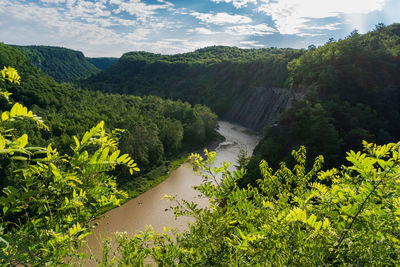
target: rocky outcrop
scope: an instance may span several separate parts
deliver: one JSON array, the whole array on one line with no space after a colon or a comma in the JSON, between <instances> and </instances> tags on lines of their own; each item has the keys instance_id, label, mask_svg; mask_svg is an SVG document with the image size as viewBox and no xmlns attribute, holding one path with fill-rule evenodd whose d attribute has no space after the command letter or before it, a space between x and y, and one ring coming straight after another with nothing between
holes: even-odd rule
<instances>
[{"instance_id":1,"label":"rocky outcrop","mask_svg":"<svg viewBox=\"0 0 400 267\"><path fill-rule=\"evenodd\" d=\"M293 102L302 99L302 93L296 93L294 89L280 88L273 88L257 87L249 90L244 90L240 92L233 97L231 102L232 104L227 112L223 117L227 120L235 122L258 132L262 131L264 127L269 126L275 123L279 114L290 108Z\"/></svg>"}]
</instances>

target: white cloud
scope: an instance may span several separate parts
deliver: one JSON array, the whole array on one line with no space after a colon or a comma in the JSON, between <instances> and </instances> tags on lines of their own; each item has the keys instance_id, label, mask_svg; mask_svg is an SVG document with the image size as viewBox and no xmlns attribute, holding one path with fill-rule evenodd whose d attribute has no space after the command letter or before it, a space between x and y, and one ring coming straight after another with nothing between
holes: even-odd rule
<instances>
[{"instance_id":1,"label":"white cloud","mask_svg":"<svg viewBox=\"0 0 400 267\"><path fill-rule=\"evenodd\" d=\"M186 39L174 38L165 38L164 41L173 42L179 42L180 43L186 41Z\"/></svg>"},{"instance_id":2,"label":"white cloud","mask_svg":"<svg viewBox=\"0 0 400 267\"><path fill-rule=\"evenodd\" d=\"M231 15L227 13L223 12L217 13L206 13L192 12L189 14L195 17L205 23L209 23L217 25L232 24L238 24L251 23L252 19L246 16L238 15Z\"/></svg>"},{"instance_id":3,"label":"white cloud","mask_svg":"<svg viewBox=\"0 0 400 267\"><path fill-rule=\"evenodd\" d=\"M130 0L126 1L122 0L110 0L110 4L113 4L118 6L118 8L113 10L113 12L117 14L121 12L126 12L137 17L138 20L145 21L156 13L156 10L163 9L169 9L174 5L169 2L165 1L157 1L162 4L156 5L149 5L145 3L144 3L140 0Z\"/></svg>"},{"instance_id":4,"label":"white cloud","mask_svg":"<svg viewBox=\"0 0 400 267\"><path fill-rule=\"evenodd\" d=\"M310 30L328 30L330 31L337 30L339 25L341 25L341 23L329 23L331 24L327 24L320 26L314 26L310 25L306 27Z\"/></svg>"},{"instance_id":5,"label":"white cloud","mask_svg":"<svg viewBox=\"0 0 400 267\"><path fill-rule=\"evenodd\" d=\"M193 29L189 29L188 32L191 33L201 34L206 35L212 35L221 33L219 32L215 32L209 29L202 27L197 27Z\"/></svg>"},{"instance_id":6,"label":"white cloud","mask_svg":"<svg viewBox=\"0 0 400 267\"><path fill-rule=\"evenodd\" d=\"M257 4L257 0L210 0L213 2L219 3L223 2L227 3L231 3L233 4L235 8L240 8L248 6L249 3Z\"/></svg>"},{"instance_id":7,"label":"white cloud","mask_svg":"<svg viewBox=\"0 0 400 267\"><path fill-rule=\"evenodd\" d=\"M40 0L41 2L46 3L65 3L65 0Z\"/></svg>"},{"instance_id":8,"label":"white cloud","mask_svg":"<svg viewBox=\"0 0 400 267\"><path fill-rule=\"evenodd\" d=\"M116 17L113 17L111 20L115 22L116 25L125 26L137 26L138 24L138 22L134 20L124 19Z\"/></svg>"},{"instance_id":9,"label":"white cloud","mask_svg":"<svg viewBox=\"0 0 400 267\"><path fill-rule=\"evenodd\" d=\"M198 27L191 29L187 30L188 33L192 33L204 35L219 35L223 34L227 38L234 36L240 37L249 36L259 36L272 34L278 31L265 24L258 24L254 25L248 24L243 25L238 25L225 27L220 31L214 31L208 28L202 27Z\"/></svg>"},{"instance_id":10,"label":"white cloud","mask_svg":"<svg viewBox=\"0 0 400 267\"><path fill-rule=\"evenodd\" d=\"M140 28L139 28L134 31L126 35L125 37L127 40L138 41L146 40L148 35L152 32L152 29Z\"/></svg>"},{"instance_id":11,"label":"white cloud","mask_svg":"<svg viewBox=\"0 0 400 267\"><path fill-rule=\"evenodd\" d=\"M134 48L129 47L139 47L138 42L140 41L144 42L152 31L160 29L166 25L157 21L152 25L147 25L147 28L140 28L137 21L120 18L112 15L108 17L109 13L105 8L104 3L98 1L95 3L81 0L77 1L70 1L62 8L51 5L41 6L34 3L18 2L14 1L0 0L4 6L0 11L0 16L6 24L0 30L0 36L4 36L3 42L18 44L25 44L48 45L68 47L82 51L87 55L94 56L96 52L103 51L101 55L108 56L115 56L121 51L128 51ZM122 26L130 26L131 30L127 33L114 30L110 26ZM118 51L114 51L118 47Z\"/></svg>"},{"instance_id":12,"label":"white cloud","mask_svg":"<svg viewBox=\"0 0 400 267\"><path fill-rule=\"evenodd\" d=\"M202 48L216 45L229 46L236 46L237 44L237 40L233 39L228 39L224 38L226 39L219 39L211 40L213 39L207 40L187 40L187 41L183 43L183 46L186 51L194 51L194 50Z\"/></svg>"},{"instance_id":13,"label":"white cloud","mask_svg":"<svg viewBox=\"0 0 400 267\"><path fill-rule=\"evenodd\" d=\"M258 10L271 16L279 32L283 34L293 34L304 35L307 30L318 30L332 30L336 29L335 25L330 24L321 26L313 24L313 19L319 19L335 17L342 15L358 13L359 14L367 14L371 12L383 10L385 2L385 0L336 0L332 1L314 0L259 0L263 3L258 8Z\"/></svg>"},{"instance_id":14,"label":"white cloud","mask_svg":"<svg viewBox=\"0 0 400 267\"><path fill-rule=\"evenodd\" d=\"M159 2L165 4L165 5L170 7L174 7L174 4L165 0L156 0Z\"/></svg>"},{"instance_id":15,"label":"white cloud","mask_svg":"<svg viewBox=\"0 0 400 267\"><path fill-rule=\"evenodd\" d=\"M70 9L69 7L68 15L71 17L77 18L98 17L108 17L112 14L111 13L107 8L103 2L99 1L95 2L78 0L74 3Z\"/></svg>"},{"instance_id":16,"label":"white cloud","mask_svg":"<svg viewBox=\"0 0 400 267\"><path fill-rule=\"evenodd\" d=\"M268 35L277 32L276 30L272 28L265 24L258 24L256 25L239 25L235 26L227 27L225 32L234 35Z\"/></svg>"},{"instance_id":17,"label":"white cloud","mask_svg":"<svg viewBox=\"0 0 400 267\"><path fill-rule=\"evenodd\" d=\"M282 41L266 36L275 33L294 34L311 38L339 28L350 27L364 30L358 25L365 24L371 20L364 15L376 10L382 10L385 0L221 0L199 1L181 1L175 5L167 0L39 0L35 1L19 0L0 0L0 30L1 42L25 45L29 44L61 46L83 51L87 56L118 56L127 51L140 50L171 54L192 50L211 45L227 45L245 47L262 47L266 43L276 45L293 46L302 41ZM218 5L218 11L210 10L210 1L217 3L229 3ZM398 18L398 8L390 8L394 18ZM272 17L263 21L264 13ZM239 13L234 7L242 8ZM255 10L263 13L253 14ZM384 14L388 14L387 6ZM254 40L264 40L259 42Z\"/></svg>"},{"instance_id":18,"label":"white cloud","mask_svg":"<svg viewBox=\"0 0 400 267\"><path fill-rule=\"evenodd\" d=\"M241 48L262 48L266 46L262 44L258 41L242 41L241 40L239 48L240 47Z\"/></svg>"}]
</instances>

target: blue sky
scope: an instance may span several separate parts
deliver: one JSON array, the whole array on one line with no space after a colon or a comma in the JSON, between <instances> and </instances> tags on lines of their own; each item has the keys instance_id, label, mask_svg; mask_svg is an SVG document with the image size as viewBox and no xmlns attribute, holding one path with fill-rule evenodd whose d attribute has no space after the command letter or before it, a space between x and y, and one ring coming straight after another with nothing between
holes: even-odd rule
<instances>
[{"instance_id":1,"label":"blue sky","mask_svg":"<svg viewBox=\"0 0 400 267\"><path fill-rule=\"evenodd\" d=\"M400 22L400 0L196 0L102 0L98 1L80 0L38 0L34 1L12 0L0 0L0 41L8 44L60 46L82 51L87 56L110 56L119 57L125 52L137 50L166 54L181 53L212 45L225 45L246 48L283 47L304 48L311 44L322 45L331 37L336 39L343 38L356 28L361 34L373 29L376 24L381 22L388 25L395 22Z\"/></svg>"}]
</instances>

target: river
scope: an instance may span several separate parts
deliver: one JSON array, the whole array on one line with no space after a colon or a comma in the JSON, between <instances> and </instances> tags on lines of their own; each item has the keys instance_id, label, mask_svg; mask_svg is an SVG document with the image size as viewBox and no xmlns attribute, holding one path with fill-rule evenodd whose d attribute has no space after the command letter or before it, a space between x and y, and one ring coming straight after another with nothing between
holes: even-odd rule
<instances>
[{"instance_id":1,"label":"river","mask_svg":"<svg viewBox=\"0 0 400 267\"><path fill-rule=\"evenodd\" d=\"M176 170L172 172L168 178L157 186L149 190L137 197L118 207L107 212L97 221L99 224L94 233L88 240L88 244L92 252L98 256L102 244L101 240L106 237L110 237L114 232L126 232L130 235L145 230L146 225L150 225L158 232L162 231L163 227L171 227L182 230L187 227L187 222L192 221L191 218L183 217L176 219L174 215L169 209L172 203L161 199L165 194L170 195L177 195L178 199L182 198L190 201L194 201L201 205L207 205L207 200L197 198L198 194L192 187L201 183L201 178L194 173L189 163L185 163ZM238 125L223 121L219 121L219 133L226 138L225 142L221 143L216 150L217 154L216 161L216 165L220 164L224 161L235 163L240 149L244 149L250 156L260 138L253 134L247 129Z\"/></svg>"}]
</instances>

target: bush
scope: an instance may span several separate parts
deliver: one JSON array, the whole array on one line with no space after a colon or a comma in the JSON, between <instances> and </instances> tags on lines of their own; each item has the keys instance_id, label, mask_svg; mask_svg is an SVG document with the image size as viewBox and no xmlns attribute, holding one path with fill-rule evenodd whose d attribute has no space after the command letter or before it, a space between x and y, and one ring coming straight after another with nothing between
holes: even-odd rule
<instances>
[{"instance_id":1,"label":"bush","mask_svg":"<svg viewBox=\"0 0 400 267\"><path fill-rule=\"evenodd\" d=\"M75 143L72 155L61 155L50 144L46 147L36 147L28 146L29 141L27 133L21 135L11 127L16 120L34 120L44 131L49 129L40 119L20 103L15 103L9 111L5 111L1 114L0 129L0 159L9 159L13 175L12 180L14 184L4 187L0 198L1 215L0 224L0 264L10 265L14 266L18 264L36 266L67 264L84 255L78 251L86 236L90 234L92 228L90 224L105 208L118 205L122 198L126 197L126 193L117 189L115 178L107 175L107 171L114 169L116 165L126 165L131 173L139 170L128 154L120 155L117 145L116 132L106 133L103 121L82 136L82 140L74 137ZM7 82L19 84L20 78L16 70L9 67L1 70L0 81L3 86ZM4 89L0 89L0 94L7 99L11 94Z\"/></svg>"},{"instance_id":2,"label":"bush","mask_svg":"<svg viewBox=\"0 0 400 267\"><path fill-rule=\"evenodd\" d=\"M351 166L321 172L323 156L317 157L311 170L306 170L306 152L304 147L292 152L296 164L292 170L286 167L285 163L281 163L280 168L274 172L264 160L260 164L262 176L257 187L249 186L243 190L235 184L244 174L243 169L232 172L227 169L230 164L224 163L222 167L213 167L215 152L206 152L206 160L198 155L193 155L195 167L205 180L197 189L202 196L206 197L211 201L208 208L200 208L194 203L166 196L177 203L174 209L176 216L191 216L197 220L184 233L175 233L164 228L165 233L155 233L151 228L132 237L128 237L126 233L117 233L118 253L113 255L114 261L106 259L104 264L111 267L115 261L122 266L128 265L132 266L143 265L145 259L151 258L160 265L214 266L299 265L303 266L336 265L400 265L400 187L399 183L400 169L400 143L380 146L363 142L365 152L348 152L346 158ZM110 251L106 249L105 254L110 256ZM218 180L216 175L222 175L222 179Z\"/></svg>"}]
</instances>

